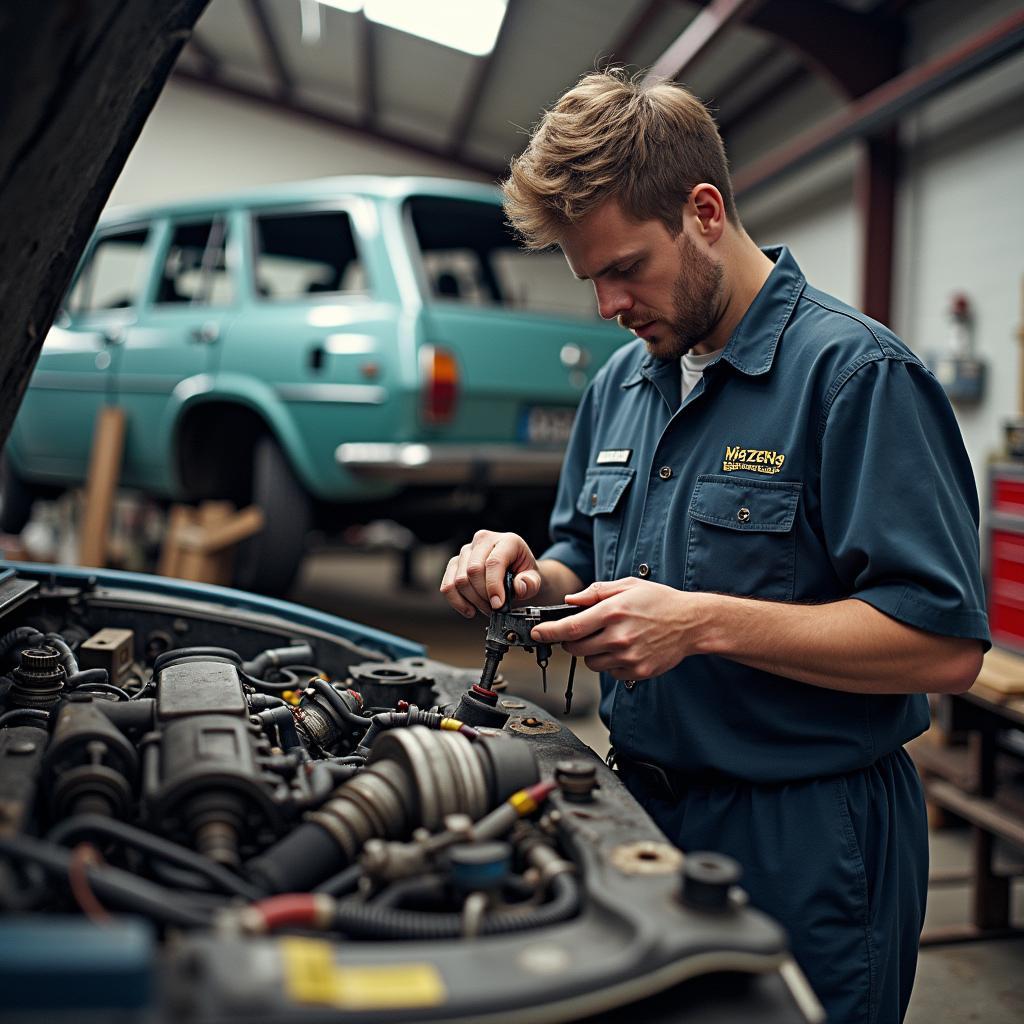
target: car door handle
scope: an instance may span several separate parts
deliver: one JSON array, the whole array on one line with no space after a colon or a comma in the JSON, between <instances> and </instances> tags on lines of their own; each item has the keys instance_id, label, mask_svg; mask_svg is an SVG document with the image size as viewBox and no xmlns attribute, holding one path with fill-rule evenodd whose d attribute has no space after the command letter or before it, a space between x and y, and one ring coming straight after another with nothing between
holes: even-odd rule
<instances>
[{"instance_id":1,"label":"car door handle","mask_svg":"<svg viewBox=\"0 0 1024 1024\"><path fill-rule=\"evenodd\" d=\"M191 337L194 342L201 344L210 344L216 341L219 336L219 326L214 322L208 322L191 330Z\"/></svg>"}]
</instances>

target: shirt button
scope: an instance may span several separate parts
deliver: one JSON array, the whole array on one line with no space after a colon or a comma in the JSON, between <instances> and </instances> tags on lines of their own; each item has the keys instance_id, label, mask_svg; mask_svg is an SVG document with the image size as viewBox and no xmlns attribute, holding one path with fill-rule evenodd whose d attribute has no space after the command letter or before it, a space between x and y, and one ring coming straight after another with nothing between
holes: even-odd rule
<instances>
[{"instance_id":1,"label":"shirt button","mask_svg":"<svg viewBox=\"0 0 1024 1024\"><path fill-rule=\"evenodd\" d=\"M641 563L638 567L637 573L642 579L648 576L650 572L650 566L646 563Z\"/></svg>"},{"instance_id":2,"label":"shirt button","mask_svg":"<svg viewBox=\"0 0 1024 1024\"><path fill-rule=\"evenodd\" d=\"M591 507L596 507L598 502L598 496L595 492L591 497L590 501Z\"/></svg>"},{"instance_id":3,"label":"shirt button","mask_svg":"<svg viewBox=\"0 0 1024 1024\"><path fill-rule=\"evenodd\" d=\"M623 685L627 691L632 691L637 684L637 680L630 679L623 681Z\"/></svg>"},{"instance_id":4,"label":"shirt button","mask_svg":"<svg viewBox=\"0 0 1024 1024\"><path fill-rule=\"evenodd\" d=\"M670 479L673 474L671 467L667 466L663 466L659 471L659 475L661 479L666 480Z\"/></svg>"},{"instance_id":5,"label":"shirt button","mask_svg":"<svg viewBox=\"0 0 1024 1024\"><path fill-rule=\"evenodd\" d=\"M741 522L745 523L750 520L751 514L749 508L741 507L737 513L737 519Z\"/></svg>"}]
</instances>

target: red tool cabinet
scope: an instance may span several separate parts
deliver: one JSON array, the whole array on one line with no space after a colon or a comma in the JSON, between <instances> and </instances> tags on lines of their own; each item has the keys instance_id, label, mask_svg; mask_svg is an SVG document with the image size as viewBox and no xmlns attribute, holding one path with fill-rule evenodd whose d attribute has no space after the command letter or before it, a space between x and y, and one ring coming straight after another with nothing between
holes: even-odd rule
<instances>
[{"instance_id":1,"label":"red tool cabinet","mask_svg":"<svg viewBox=\"0 0 1024 1024\"><path fill-rule=\"evenodd\" d=\"M988 609L993 643L1024 654L1024 464L995 464L990 468L989 489L989 510L987 524Z\"/></svg>"}]
</instances>

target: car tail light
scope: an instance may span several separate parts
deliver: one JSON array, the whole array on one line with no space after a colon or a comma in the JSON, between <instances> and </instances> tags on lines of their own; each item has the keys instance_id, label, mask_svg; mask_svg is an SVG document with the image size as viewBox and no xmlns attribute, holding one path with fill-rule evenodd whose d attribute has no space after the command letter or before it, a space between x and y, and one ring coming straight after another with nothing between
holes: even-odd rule
<instances>
[{"instance_id":1,"label":"car tail light","mask_svg":"<svg viewBox=\"0 0 1024 1024\"><path fill-rule=\"evenodd\" d=\"M428 345L421 349L421 358L423 389L423 416L426 423L439 424L449 422L454 415L458 396L459 375L457 362L453 354L446 349Z\"/></svg>"}]
</instances>

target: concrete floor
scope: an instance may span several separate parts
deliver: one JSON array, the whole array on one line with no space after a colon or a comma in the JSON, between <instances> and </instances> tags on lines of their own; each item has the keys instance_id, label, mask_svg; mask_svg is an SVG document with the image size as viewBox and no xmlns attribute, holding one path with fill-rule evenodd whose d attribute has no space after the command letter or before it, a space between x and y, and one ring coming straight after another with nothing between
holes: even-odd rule
<instances>
[{"instance_id":1,"label":"concrete floor","mask_svg":"<svg viewBox=\"0 0 1024 1024\"><path fill-rule=\"evenodd\" d=\"M325 551L307 559L290 599L425 643L432 658L460 666L479 667L482 663L485 624L482 618L467 621L450 610L437 590L447 555L438 549L428 549L417 554L416 573L420 588L406 591L399 586L398 560L393 554ZM908 1024L1020 1024L1024 1019L1024 939L961 944L924 949L920 955L916 984L906 1020ZM568 659L557 651L550 664L548 694L541 693L539 669L529 654L513 650L501 665L510 689L559 714ZM596 716L597 678L581 665L577 671L572 729L602 757L607 749L607 732ZM965 885L932 888L925 929L968 920L969 892ZM933 868L963 868L969 863L970 840L965 832L949 830L931 834ZM1015 921L1024 922L1024 883L1016 884Z\"/></svg>"}]
</instances>

